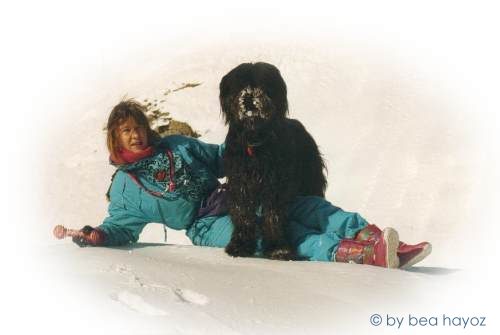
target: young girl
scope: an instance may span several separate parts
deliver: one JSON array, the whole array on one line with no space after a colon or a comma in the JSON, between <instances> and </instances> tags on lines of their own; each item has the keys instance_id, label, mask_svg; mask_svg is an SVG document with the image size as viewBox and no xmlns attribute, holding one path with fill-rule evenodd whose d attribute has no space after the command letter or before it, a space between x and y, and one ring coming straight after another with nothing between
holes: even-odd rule
<instances>
[{"instance_id":1,"label":"young girl","mask_svg":"<svg viewBox=\"0 0 500 335\"><path fill-rule=\"evenodd\" d=\"M225 206L225 191L217 179L223 177L222 160L224 145L207 144L192 138L176 135L162 138L151 129L145 114L145 107L133 100L126 100L114 107L109 117L107 127L107 146L109 150L111 163L117 168L109 192L110 203L108 208L109 216L97 227L86 226L73 235L73 241L80 246L114 246L137 242L142 229L150 222L157 222L177 230L185 229L193 244L200 246L225 247L230 241L233 227ZM320 197L298 197L288 210L287 237L301 260L352 262L394 268L398 267L407 268L430 254L431 246L426 242L415 245L407 245L399 241L397 232L389 227L382 231L373 225L369 225L359 214L346 212ZM61 238L66 235L66 229L60 225L53 230L56 237Z\"/></svg>"}]
</instances>

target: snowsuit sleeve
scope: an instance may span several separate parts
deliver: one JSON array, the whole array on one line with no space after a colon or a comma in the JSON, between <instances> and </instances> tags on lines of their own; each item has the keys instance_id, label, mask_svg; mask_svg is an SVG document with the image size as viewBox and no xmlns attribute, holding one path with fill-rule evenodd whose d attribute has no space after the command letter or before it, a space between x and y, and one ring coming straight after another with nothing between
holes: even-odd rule
<instances>
[{"instance_id":1,"label":"snowsuit sleeve","mask_svg":"<svg viewBox=\"0 0 500 335\"><path fill-rule=\"evenodd\" d=\"M127 189L126 174L118 172L114 178L110 190L110 203L108 209L108 216L98 228L102 230L106 234L106 238L104 242L104 246L118 246L137 242L140 234L147 223L151 222L134 204L140 202L139 198L133 194L131 190L127 191L130 187L129 185ZM125 198L132 199L129 201L124 201Z\"/></svg>"},{"instance_id":2,"label":"snowsuit sleeve","mask_svg":"<svg viewBox=\"0 0 500 335\"><path fill-rule=\"evenodd\" d=\"M113 204L110 204L109 215L98 228L105 232L106 236L104 246L115 246L124 245L128 243L134 243L138 241L140 233L148 222L143 218L136 216L134 216L122 209L112 208Z\"/></svg>"},{"instance_id":3,"label":"snowsuit sleeve","mask_svg":"<svg viewBox=\"0 0 500 335\"><path fill-rule=\"evenodd\" d=\"M218 178L224 177L223 164L223 158L225 147L226 147L224 143L220 145L206 143L190 137L176 135L168 136L168 141L179 145L179 149L183 152L184 159L191 165L193 158L197 160L215 176Z\"/></svg>"},{"instance_id":4,"label":"snowsuit sleeve","mask_svg":"<svg viewBox=\"0 0 500 335\"><path fill-rule=\"evenodd\" d=\"M218 178L224 177L223 166L223 155L225 147L225 144L218 145L212 144L208 144L197 140L193 140L191 147L191 151L196 158L198 158L201 162L205 163L209 170Z\"/></svg>"}]
</instances>

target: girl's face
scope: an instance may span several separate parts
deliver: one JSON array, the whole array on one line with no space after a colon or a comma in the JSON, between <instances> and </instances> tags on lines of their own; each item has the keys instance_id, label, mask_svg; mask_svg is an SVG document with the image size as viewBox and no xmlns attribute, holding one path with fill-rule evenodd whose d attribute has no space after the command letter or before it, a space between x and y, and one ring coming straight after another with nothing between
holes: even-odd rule
<instances>
[{"instance_id":1,"label":"girl's face","mask_svg":"<svg viewBox=\"0 0 500 335\"><path fill-rule=\"evenodd\" d=\"M135 153L139 152L145 149L148 145L147 132L146 128L136 123L136 122L133 118L129 118L120 124L117 130L118 132L118 140L120 148L131 151Z\"/></svg>"}]
</instances>

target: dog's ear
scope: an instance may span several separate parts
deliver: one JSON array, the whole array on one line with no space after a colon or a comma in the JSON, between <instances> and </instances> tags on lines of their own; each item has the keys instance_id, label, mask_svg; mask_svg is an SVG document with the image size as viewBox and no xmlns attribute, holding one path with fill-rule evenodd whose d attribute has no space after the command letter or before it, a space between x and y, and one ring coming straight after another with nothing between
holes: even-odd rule
<instances>
[{"instance_id":1,"label":"dog's ear","mask_svg":"<svg viewBox=\"0 0 500 335\"><path fill-rule=\"evenodd\" d=\"M226 125L229 123L229 117L228 113L230 112L230 89L231 75L234 70L224 76L221 80L221 81L219 85L219 99L221 111L221 113Z\"/></svg>"},{"instance_id":2,"label":"dog's ear","mask_svg":"<svg viewBox=\"0 0 500 335\"><path fill-rule=\"evenodd\" d=\"M230 110L230 97L225 97L221 96L219 97L220 103L220 112L226 125L229 124L230 120L230 114L229 116Z\"/></svg>"}]
</instances>

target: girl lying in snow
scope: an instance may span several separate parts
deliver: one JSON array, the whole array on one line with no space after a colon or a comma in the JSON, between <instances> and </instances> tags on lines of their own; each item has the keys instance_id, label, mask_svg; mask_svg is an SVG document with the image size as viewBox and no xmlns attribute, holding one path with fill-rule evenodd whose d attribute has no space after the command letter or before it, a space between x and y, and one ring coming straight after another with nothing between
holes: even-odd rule
<instances>
[{"instance_id":1,"label":"girl lying in snow","mask_svg":"<svg viewBox=\"0 0 500 335\"><path fill-rule=\"evenodd\" d=\"M146 108L134 100L126 100L114 107L109 117L107 127L107 144L110 154L110 161L117 169L109 191L109 215L99 227L84 226L72 240L80 246L116 246L137 242L142 229L150 222L162 223L170 228L178 230L186 229L187 235L195 246L225 247L230 241L233 227L224 204L225 195L224 186L219 184L218 179L223 177L222 160L224 145L207 144L192 138L176 135L162 138L152 130L144 113ZM427 242L411 245L400 242L396 231L391 228L380 230L377 226L369 224L358 214L344 211L320 197L297 197L288 209L287 236L298 257L305 260L347 262L373 265L391 268L408 268L426 257L431 252L431 245ZM53 233L60 238L65 235L65 227L57 226Z\"/></svg>"}]
</instances>

